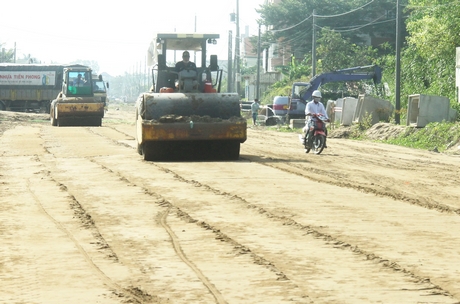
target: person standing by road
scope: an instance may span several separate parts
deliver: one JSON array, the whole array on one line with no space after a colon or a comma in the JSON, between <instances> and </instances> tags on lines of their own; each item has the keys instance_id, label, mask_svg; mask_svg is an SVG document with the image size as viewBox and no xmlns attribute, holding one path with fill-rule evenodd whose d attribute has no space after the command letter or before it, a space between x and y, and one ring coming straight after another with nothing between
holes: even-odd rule
<instances>
[{"instance_id":1,"label":"person standing by road","mask_svg":"<svg viewBox=\"0 0 460 304\"><path fill-rule=\"evenodd\" d=\"M257 125L256 124L258 113L260 106L257 97L251 105L251 110L253 122L253 126Z\"/></svg>"}]
</instances>

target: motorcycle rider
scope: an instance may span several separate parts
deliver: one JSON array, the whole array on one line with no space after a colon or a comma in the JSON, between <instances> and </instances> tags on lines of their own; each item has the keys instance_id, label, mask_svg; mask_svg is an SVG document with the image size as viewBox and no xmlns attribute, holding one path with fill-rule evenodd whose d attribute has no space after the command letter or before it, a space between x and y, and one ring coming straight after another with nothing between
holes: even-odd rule
<instances>
[{"instance_id":1,"label":"motorcycle rider","mask_svg":"<svg viewBox=\"0 0 460 304\"><path fill-rule=\"evenodd\" d=\"M307 121L306 122L306 126L304 127L305 135L305 142L307 139L309 134L310 126L314 124L318 120L317 115L323 115L326 119L326 121L330 121L327 115L325 107L321 101L322 95L319 90L315 90L312 94L312 100L306 104L305 113ZM327 130L326 126L324 126L326 137L327 139ZM327 147L325 141L325 149Z\"/></svg>"}]
</instances>

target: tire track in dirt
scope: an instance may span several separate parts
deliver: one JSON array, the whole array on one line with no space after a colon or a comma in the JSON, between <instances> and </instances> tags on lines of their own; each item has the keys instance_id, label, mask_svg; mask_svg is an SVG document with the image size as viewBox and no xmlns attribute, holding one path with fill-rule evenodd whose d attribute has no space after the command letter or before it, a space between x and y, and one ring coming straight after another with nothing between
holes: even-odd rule
<instances>
[{"instance_id":1,"label":"tire track in dirt","mask_svg":"<svg viewBox=\"0 0 460 304\"><path fill-rule=\"evenodd\" d=\"M388 268L393 270L394 274L403 273L411 277L419 284L425 285L428 284L430 286L417 289L418 290L431 290L433 295L440 294L450 296L448 292L443 290L434 284L431 284L429 278L420 277L400 266L395 262L390 261L373 253L367 252L355 246L348 244L326 234L323 234L313 229L306 234L317 234L318 238L323 238L328 244L332 244L332 248L351 248L353 252L366 256L366 260L377 260L377 263L383 265ZM193 180L188 180L176 174L172 171L160 165L159 167L163 169L166 173L175 174L175 178L176 178L195 187L202 188L202 187L207 188L208 186L197 182ZM281 217L279 218L285 220L282 225L287 226L291 225L296 226L300 226L299 230L311 230L310 227L294 222L286 218ZM220 195L235 199L234 195L230 193L222 192L209 186L208 191L212 192L213 194ZM215 238L220 238L222 234L220 226L214 227L208 224L205 226L213 230L217 237ZM267 218L276 219L277 216L263 209L258 209L258 213L266 214ZM250 248L242 245L245 251L253 253ZM192 221L199 222L204 221L201 219L196 218ZM271 264L275 267L276 263L265 261L267 263ZM232 239L228 236L224 235L225 238ZM154 166L159 166L156 164L151 164Z\"/></svg>"},{"instance_id":2,"label":"tire track in dirt","mask_svg":"<svg viewBox=\"0 0 460 304\"><path fill-rule=\"evenodd\" d=\"M93 259L74 236L72 232L67 229L46 210L40 199L31 188L28 180L28 188L43 212L60 230L64 232L75 245L86 261L92 268L99 278L107 285L111 287L113 293L119 297L125 298L129 301L135 303L161 303L161 299L155 296L150 295L139 288L131 286L126 288L119 285L116 281L111 278L95 263ZM74 212L76 217L80 220L83 227L91 232L96 241L92 244L97 246L98 250L106 252L107 257L117 263L119 263L117 255L112 249L101 234L91 216L78 201L69 191L66 185L57 181L52 175L51 171L47 171L46 175L58 185L61 191L65 192L71 201L69 205ZM45 162L38 157L37 160L43 167L49 167L49 161ZM56 157L44 144L44 149L49 156ZM90 132L91 128L87 128Z\"/></svg>"},{"instance_id":3,"label":"tire track in dirt","mask_svg":"<svg viewBox=\"0 0 460 304\"><path fill-rule=\"evenodd\" d=\"M372 187L361 185L350 182L339 181L335 175L331 175L329 170L323 170L315 168L306 168L300 165L282 163L284 164L278 165L275 163L270 163L266 162L261 164L265 166L281 170L282 171L298 175L319 183L325 183L343 188L353 189L364 193L368 193L380 196L388 197L398 201L405 202L425 208L436 210L440 212L455 213L460 215L460 208L456 208L431 199L427 200L423 198L414 198L413 196L409 196L399 192L395 192L390 189L383 188L377 189L378 185L372 185Z\"/></svg>"},{"instance_id":4,"label":"tire track in dirt","mask_svg":"<svg viewBox=\"0 0 460 304\"><path fill-rule=\"evenodd\" d=\"M167 202L162 198L160 194L152 193L149 189L145 188L144 191L150 195L157 198L161 198L163 204L169 205L168 209L161 218L162 225L171 237L175 249L178 255L189 267L193 269L196 274L213 295L218 303L225 303L225 301L220 293L206 278L197 267L193 265L193 262L188 260L187 256L183 252L180 246L178 239L166 223L165 218L173 205L169 202ZM248 248L225 235L205 222L201 221L200 222L199 226L206 230L211 230L217 234L216 239L230 243L242 254L250 253L255 263L266 267L268 266L272 272L276 273L279 280L290 280L269 261L267 261L262 257L250 252ZM182 218L187 218L187 221L198 222L198 220L193 219L185 212L176 207L178 216ZM96 134L106 139L111 139L115 144L120 144L119 142L113 139L113 137L108 137L99 132L93 132ZM121 180L125 180L126 182L130 183L127 177L119 175ZM127 135L127 134L115 128L111 128L115 131ZM113 172L110 168L104 168L109 171ZM132 148L129 144L125 146ZM94 159L92 161L97 163Z\"/></svg>"},{"instance_id":5,"label":"tire track in dirt","mask_svg":"<svg viewBox=\"0 0 460 304\"><path fill-rule=\"evenodd\" d=\"M375 188L367 187L362 185L356 186L355 184L343 182L333 182L334 185L341 187L349 188L376 195L390 197L396 200L409 202L411 204L421 206L428 209L435 209L441 212L449 212L447 213L457 212L457 209L447 205L444 205L438 202L418 200L402 193L395 194L387 189L377 190ZM328 176L333 180L336 176L331 175L329 171L317 169L313 169L313 173L318 174L318 178L314 178L303 173L299 175L314 181L325 182L323 177ZM275 158L273 162L269 163L269 162L264 163L264 165L290 173L299 174L293 171L296 171L296 164L292 163L290 165L295 169L276 166L279 165ZM367 165L375 166L382 165L372 160L367 161ZM391 265L398 270L402 268L396 263L390 262L386 265ZM376 257L375 254L362 251L363 255ZM397 169L398 167L388 163L386 163L387 168ZM306 173L306 168L298 167L297 168ZM414 171L417 169L405 167L405 170L410 170ZM388 261L386 258L377 257L379 260ZM432 165L433 162L426 161L427 164ZM264 153L268 152L265 150L260 150L260 152ZM366 161L361 165L366 166ZM349 243L347 247L352 247ZM282 163L281 159L278 163ZM379 151L379 148L374 150ZM409 164L408 160L406 163Z\"/></svg>"},{"instance_id":6,"label":"tire track in dirt","mask_svg":"<svg viewBox=\"0 0 460 304\"><path fill-rule=\"evenodd\" d=\"M402 273L407 275L414 279L416 283L425 284L429 284L430 286L422 289L431 290L432 295L443 295L449 297L454 297L449 292L436 285L431 283L429 278L419 276L403 267L396 262L371 252L366 251L360 248L356 245L345 242L334 236L320 232L317 228L297 222L291 218L284 216L280 216L247 201L243 198L233 193L223 192L210 186L194 180L189 180L172 171L160 165L154 164L157 167L165 172L173 175L176 179L188 184L206 189L216 195L224 196L234 200L239 200L245 207L256 210L260 214L264 216L271 221L303 231L307 235L311 235L316 238L322 240L333 249L349 250L354 253L361 255L368 260L373 260L384 267L391 269L397 274ZM208 227L217 233L222 234L219 228L210 226L206 223L206 227ZM275 266L275 262L271 261L264 261L264 263ZM245 250L250 251L250 249L238 244ZM226 240L232 238L225 236ZM282 273L279 269L275 271ZM286 279L288 278L283 274ZM198 221L196 218L194 221Z\"/></svg>"},{"instance_id":7,"label":"tire track in dirt","mask_svg":"<svg viewBox=\"0 0 460 304\"><path fill-rule=\"evenodd\" d=\"M428 278L419 277L413 273L403 268L395 262L390 261L371 252L367 252L351 244L348 244L332 237L329 235L322 235L317 231L311 229L311 227L302 227L302 225L300 229L304 229L315 235L317 237L322 238L328 242L332 242L334 246L338 246L346 248L352 248L352 252L358 253L365 256L369 260L376 260L381 263L386 267L390 268L397 272L401 271L409 275L414 278L418 282L427 282ZM345 187L344 186L355 189L359 189L365 193L369 193L376 194L376 191L369 191L368 189L361 187L354 187L350 184L337 183L335 184L341 187ZM433 289L435 294L438 292L442 294L448 295L448 292L444 291L438 286L435 285L427 288ZM298 174L284 168L280 168L275 165L273 168L277 169L281 169L289 173ZM282 224L287 225L292 225L291 220L287 220ZM324 182L324 179L318 179L310 178L312 180L320 182ZM437 206L437 208L445 212L446 208ZM324 174L324 172L318 172L321 171L317 169L315 173ZM260 213L266 213L266 210L259 210ZM214 230L219 231L219 228L211 228ZM183 180L187 182L196 183L192 181ZM309 178L303 174L301 176ZM297 222L293 225L299 225ZM389 196L394 198L396 196ZM202 185L196 185L200 187ZM270 217L274 217L271 214ZM274 162L275 164L278 162ZM263 165L267 165L266 163Z\"/></svg>"},{"instance_id":8,"label":"tire track in dirt","mask_svg":"<svg viewBox=\"0 0 460 304\"><path fill-rule=\"evenodd\" d=\"M17 224L13 226L7 226L6 222L2 223L1 230L5 229L10 234L17 232L17 239L11 240L6 238L3 243L4 249L15 247L14 252L5 252L5 260L12 259L16 260L14 273L5 272L2 285L11 289L7 296L16 296L15 301L30 301L31 291L38 290L32 301L48 301L46 295L53 294L53 300L66 302L70 297L75 301L92 301L97 296L102 303L106 303L107 291L116 295L120 289L97 269L86 251L69 229L68 225L73 226L77 223L70 218L72 204L66 205L70 200L63 188L51 178L40 158L48 153L44 149L39 127L19 125L9 129L0 137L1 165L3 175L8 177L0 186L1 197L10 208L4 215L13 217ZM77 280L87 272L85 264L94 271L98 280L88 276L83 284ZM73 264L68 267L62 267L68 259L80 260L80 256L84 265ZM101 250L99 240L85 246L95 252ZM14 284L18 284L21 288L26 281L29 286L28 291L18 294ZM88 294L79 294L72 297L71 292L74 290L85 290ZM60 269L67 269L66 274L62 273L62 282L56 274ZM101 288L98 281L109 289ZM94 284L84 289L85 284ZM53 251L54 245L61 244ZM64 204L60 204L60 199L64 200ZM24 220L22 212L27 214ZM80 237L89 236L83 233ZM24 240L31 238L28 243ZM49 188L49 192L42 191ZM53 213L61 219L59 221ZM48 207L52 209L50 213ZM66 256L62 255L65 251ZM39 223L35 222L40 219Z\"/></svg>"},{"instance_id":9,"label":"tire track in dirt","mask_svg":"<svg viewBox=\"0 0 460 304\"><path fill-rule=\"evenodd\" d=\"M195 181L191 180L183 179L186 181L193 182L191 183L198 187L202 187L202 186L199 182L198 185ZM219 232L219 227L213 227L207 224L205 224L207 228L209 228L213 230L216 230L216 234L218 230ZM265 213L262 209L261 212ZM335 239L332 239L332 241L335 241ZM220 195L219 193L216 194ZM341 244L337 245L340 246L340 245ZM230 193L229 195L231 195ZM431 288L430 286L429 288ZM211 188L212 190L212 187Z\"/></svg>"},{"instance_id":10,"label":"tire track in dirt","mask_svg":"<svg viewBox=\"0 0 460 304\"><path fill-rule=\"evenodd\" d=\"M332 179L338 179L342 177L352 180L358 181L357 175L366 176L366 180L360 180L360 184L366 184L372 182L376 185L380 183L383 176L388 180L391 170L395 172L392 176L393 185L399 185L404 182L407 186L408 195L417 196L421 187L429 189L426 195L419 196L436 196L438 200L460 201L460 197L452 199L457 193L453 191L437 194L437 185L447 186L452 185L452 190L460 181L458 175L458 158L437 153L391 145L378 143L338 139L331 139L331 148L326 150L322 155L318 156L303 153L300 144L288 146L284 151L269 149L263 149L265 141L277 146L286 141L288 136L282 133L273 136L273 132L257 132L257 139L261 144L254 145L251 141L251 150L274 160L283 160L287 162L302 162L308 164L315 168L323 168L329 171ZM452 208L459 209L460 205L451 203ZM423 178L423 172L429 172L429 175ZM415 180L404 178L409 175ZM410 187L416 182L416 188ZM393 188L391 183L387 188ZM381 172L383 168L385 173Z\"/></svg>"},{"instance_id":11,"label":"tire track in dirt","mask_svg":"<svg viewBox=\"0 0 460 304\"><path fill-rule=\"evenodd\" d=\"M186 264L196 273L198 277L215 298L216 302L221 304L226 303L222 295L219 291L203 274L199 268L194 265L192 261L188 259L188 258L181 248L180 241L178 237L176 236L174 232L169 226L166 219L168 214L171 208L170 206L163 214L160 219L160 222L171 238L174 248L177 254L185 264Z\"/></svg>"},{"instance_id":12,"label":"tire track in dirt","mask_svg":"<svg viewBox=\"0 0 460 304\"><path fill-rule=\"evenodd\" d=\"M105 127L114 131L118 133L122 134L126 137L130 139L135 140L135 137L130 134L126 132L121 130L115 126L107 125ZM134 130L135 126L133 123L133 128ZM97 134L96 132L93 133ZM134 117L133 118L134 120Z\"/></svg>"},{"instance_id":13,"label":"tire track in dirt","mask_svg":"<svg viewBox=\"0 0 460 304\"><path fill-rule=\"evenodd\" d=\"M258 264L268 268L277 275L277 280L289 280L289 278L281 271L275 267L273 263L254 253L252 253L250 249L242 244L238 243L238 242L227 235L223 233L217 228L202 220L196 219L189 215L189 214L165 199L161 197L161 203L158 204L162 205L167 206L169 210L174 210L177 217L184 221L188 223L195 223L199 227L207 231L211 231L215 235L215 239L224 242L231 244L234 248L238 254L248 254L252 257L255 264ZM147 188L145 188L144 191L153 197L158 198L162 196L153 192ZM181 252L180 245L181 244L177 243L178 247L178 251ZM166 230L170 229L169 227L165 227ZM186 260L187 258L185 255L184 257Z\"/></svg>"},{"instance_id":14,"label":"tire track in dirt","mask_svg":"<svg viewBox=\"0 0 460 304\"><path fill-rule=\"evenodd\" d=\"M198 277L215 298L217 303L227 303L219 290L207 278L199 268L195 266L193 260L188 257L181 248L180 240L166 222L166 216L173 210L178 218L187 223L193 223L206 232L210 232L215 235L214 239L220 242L226 243L232 246L237 255L249 255L255 264L265 268L276 275L278 281L289 281L289 278L271 262L253 252L247 247L241 244L208 223L202 220L192 218L188 213L182 210L172 202L166 199L160 194L145 186L140 186L130 180L129 176L125 175L119 171L115 171L105 165L100 163L95 159L90 160L105 170L118 176L120 180L125 182L133 187L141 187L146 194L154 198L158 206L168 208L160 216L160 222L171 238L174 249L179 258L195 272ZM307 295L302 295L303 301L298 303L311 303ZM159 167L161 171L169 173L166 169ZM186 180L181 179L181 183Z\"/></svg>"},{"instance_id":15,"label":"tire track in dirt","mask_svg":"<svg viewBox=\"0 0 460 304\"><path fill-rule=\"evenodd\" d=\"M66 187L62 184L57 183L46 169L39 169L31 176L23 176L25 179L21 195L31 196L32 200L24 201L30 210L33 204L37 206L37 210L62 234L49 241L61 244L65 247L69 247L63 239L63 235L72 243L78 253L68 252L67 259L78 260L76 254L82 256L84 265L86 263L101 283L106 286L115 297L122 297L134 303L146 303L139 296L123 288L109 277L96 265L95 260L101 259L100 254L107 254L111 260L116 261L116 256L110 250L100 234L96 230L90 216L84 212L76 200L66 191ZM59 284L53 285L48 289L40 290L33 296L34 290L45 284L37 278L48 275L45 271L51 271L63 265L58 252L52 252L51 257L55 256L50 265L44 264L47 260L40 257L44 249L36 248L34 243L29 250L33 250L31 254L36 260L33 265L35 275L29 271L33 270L28 266L26 271L14 275L18 278L22 275L26 278L29 286L27 291L18 296L16 300L22 299L28 303L28 297L34 296L34 301L41 301L48 302L47 294L54 291L53 299L66 302L66 289L57 290ZM74 236L75 220L66 217L71 209L75 213L76 221L81 221L82 226L92 234L94 242L83 244L77 239L85 238L85 234L78 228L79 237ZM41 168L45 167L38 156L34 156L28 161L24 160L19 164L15 165L16 168L25 167L30 168L32 163L34 167ZM82 275L84 266L68 266L66 274L62 276L69 282L68 276L78 277ZM53 193L52 198L49 197L50 193L42 193L39 185L54 184L56 189ZM81 295L73 300L89 300L94 291L90 291L87 295ZM74 282L65 287L71 290L73 285L84 285ZM41 221L39 226L48 227L47 221ZM86 281L90 282L95 281L90 277L85 277ZM59 207L55 206L53 201L59 201ZM11 193L1 193L11 198ZM30 212L30 219L34 218L34 214ZM22 268L25 261L17 265ZM47 234L53 233L49 227ZM99 299L102 303L106 303L107 299L103 300ZM47 209L52 206L52 213ZM68 203L68 209L66 210L65 203ZM58 200L65 197L64 202ZM92 254L88 253L88 249L92 250ZM5 287L10 285L4 281ZM14 179L14 175L7 175ZM54 277L50 272L48 276ZM15 253L18 257L21 253ZM53 215L58 215L59 219ZM22 286L22 282L17 283ZM18 291L14 290L12 294Z\"/></svg>"},{"instance_id":16,"label":"tire track in dirt","mask_svg":"<svg viewBox=\"0 0 460 304\"><path fill-rule=\"evenodd\" d=\"M389 188L386 186L381 186L378 182L378 176L375 183L370 181L368 184L357 183L346 173L335 170L325 162L322 165L325 169L312 165L308 161L302 162L300 160L288 162L282 160L279 155L274 155L269 161L265 161L253 156L245 156L240 158L250 161L256 162L262 165L307 178L307 179L321 183L326 183L331 185L335 185L339 187L353 189L363 192L391 198L398 201L405 202L425 208L436 210L442 213L454 213L460 215L460 208L445 204L441 201L435 200L431 197L428 199L424 197L416 196L414 194L399 192L395 192L393 188ZM366 168L366 163L371 164L377 168L383 164L373 160L366 160L366 158L359 158L360 164L356 167ZM456 169L447 169L448 173L452 173L452 177L457 175ZM256 149L257 152L264 154L268 150ZM440 179L449 180L449 174ZM409 169L417 173L420 169ZM434 164L434 162L428 162L428 166ZM450 168L443 164L441 168ZM401 168L392 165L396 170ZM266 158L271 157L268 154ZM384 177L388 180L390 177ZM365 174L370 177L369 173ZM438 170L442 172L446 170ZM349 178L352 182L348 182ZM404 168L406 170L408 166Z\"/></svg>"},{"instance_id":17,"label":"tire track in dirt","mask_svg":"<svg viewBox=\"0 0 460 304\"><path fill-rule=\"evenodd\" d=\"M144 303L142 299L135 294L123 288L104 273L93 261L86 250L81 245L70 231L64 227L62 223L57 220L46 210L39 197L31 188L30 183L30 178L26 182L27 188L34 198L36 203L40 208L43 213L47 216L49 220L55 224L57 228L63 232L74 244L87 263L88 263L99 278L107 285L111 288L113 293L119 295L121 290L128 292L132 298L131 301L135 300L139 303ZM91 218L91 216L86 213L78 202L73 198L74 202L73 205L77 213L81 214L79 217L87 229L91 228L97 231L95 236L102 245L99 249L107 249L111 251L110 248L100 234ZM117 260L116 254L112 251L111 255ZM66 187L61 187L62 189Z\"/></svg>"},{"instance_id":18,"label":"tire track in dirt","mask_svg":"<svg viewBox=\"0 0 460 304\"><path fill-rule=\"evenodd\" d=\"M111 286L114 294L121 298L125 298L129 303L167 303L164 300L157 296L152 295L146 292L139 287L135 286L131 286L123 287L101 269L94 261L94 257L89 255L82 246L75 238L71 231L67 230L60 222L56 220L47 212L45 208L35 195L37 202L40 206L45 214L72 240L85 259L99 277L104 281L106 285ZM110 246L108 242L104 239L91 215L80 203L74 195L69 190L63 181L57 181L58 177L54 176L52 172L57 169L50 165L50 160L41 160L37 158L40 163L48 169L47 176L58 184L61 191L65 192L70 199L69 205L75 214L75 217L79 219L83 228L89 230L96 240L92 245L97 245L99 251L105 251L108 259L112 260L116 263L120 263L117 254ZM46 154L44 158L50 156L55 160L59 159L51 150L49 146L43 145ZM84 130L97 136L101 136L95 133L91 127L88 127ZM118 143L114 141L117 145L126 146L126 145ZM104 137L108 140L113 141L110 137ZM42 136L39 136L45 141Z\"/></svg>"},{"instance_id":19,"label":"tire track in dirt","mask_svg":"<svg viewBox=\"0 0 460 304\"><path fill-rule=\"evenodd\" d=\"M225 301L220 293L207 279L201 272L198 268L194 266L192 262L188 260L186 256L181 249L178 241L171 229L167 226L165 221L161 219L162 225L163 223L165 229L171 237L176 252L181 259L195 272L197 276L203 283L213 295L218 303L225 303ZM93 134L102 138L110 140L117 145L121 145L118 141L113 139L114 135L113 133L108 136L104 135L105 131L101 131L98 129L96 133L93 129L89 129L88 131ZM83 218L92 218L83 208L79 203L79 208L80 208L85 215ZM121 176L118 176L120 180L132 186L129 181ZM104 170L110 173L114 173L109 169L101 166ZM94 223L91 219L89 224L93 227L95 227ZM90 161L96 164L98 164L93 157ZM46 150L52 154L48 149ZM129 148L133 148L130 145ZM138 287L137 290L141 290Z\"/></svg>"},{"instance_id":20,"label":"tire track in dirt","mask_svg":"<svg viewBox=\"0 0 460 304\"><path fill-rule=\"evenodd\" d=\"M112 138L113 135L107 136L109 137L99 134L99 128L97 134L94 133L92 129L89 129L90 133L92 133L96 135L105 139L111 140L113 142L118 145L117 141L114 141ZM118 180L121 181L126 184L131 188L131 187L135 187L135 185L131 184L128 179L121 175L118 175ZM87 157L87 160L91 161L92 163L97 164L96 157ZM114 172L110 169L105 167L102 167L102 169L110 173ZM51 150L55 148L49 148L46 150L52 154L56 157L51 151ZM72 154L72 158L76 158L74 159L77 160L77 156ZM202 230L206 231L209 230L205 228ZM65 183L61 181L61 183L65 184ZM85 209L84 212L88 212ZM184 217L182 212L182 218Z\"/></svg>"},{"instance_id":21,"label":"tire track in dirt","mask_svg":"<svg viewBox=\"0 0 460 304\"><path fill-rule=\"evenodd\" d=\"M83 245L74 234L75 232L81 235L81 231L71 227L67 227L70 223L64 223L55 218L48 210L44 202L48 204L49 198L45 196L37 194L37 189L33 189L31 179L27 179L25 185L28 191L43 214L62 232L67 236L92 270L101 281L110 288L113 294L120 298L124 298L128 301L138 303L160 303L158 298L152 296L135 287L131 287L124 288L111 278L96 264L95 260L100 260L100 257L94 255L96 251L105 254L105 259L118 263L118 258L116 254L110 247L101 234L91 216L68 190L67 186L63 183L57 181L56 177L52 175L53 168L50 166L49 157L55 158L56 157L44 143L43 132L44 127L35 140L43 149L43 154L35 155L31 156L34 166L46 168L36 173L34 186L38 185L36 179L41 177L42 181L46 180L57 185L56 192L47 193L47 195L53 194L53 199L59 191L59 196L66 197L65 201L73 212L75 216L80 222L82 227L92 235L93 240ZM87 251L84 247L91 250L92 254ZM28 131L21 131L26 136ZM3 157L4 160L13 157ZM22 150L18 150L20 154ZM83 128L87 130L90 128Z\"/></svg>"}]
</instances>

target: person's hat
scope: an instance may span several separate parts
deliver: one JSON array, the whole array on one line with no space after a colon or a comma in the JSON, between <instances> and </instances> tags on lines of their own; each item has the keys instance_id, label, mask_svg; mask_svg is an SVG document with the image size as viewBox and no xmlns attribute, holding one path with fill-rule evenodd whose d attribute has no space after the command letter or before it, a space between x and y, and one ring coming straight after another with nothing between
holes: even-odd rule
<instances>
[{"instance_id":1,"label":"person's hat","mask_svg":"<svg viewBox=\"0 0 460 304\"><path fill-rule=\"evenodd\" d=\"M190 55L188 51L184 51L182 55L182 57L187 57L185 56L189 57Z\"/></svg>"},{"instance_id":2,"label":"person's hat","mask_svg":"<svg viewBox=\"0 0 460 304\"><path fill-rule=\"evenodd\" d=\"M313 90L312 97L322 98L322 95L320 91L319 90L315 90L314 92Z\"/></svg>"}]
</instances>

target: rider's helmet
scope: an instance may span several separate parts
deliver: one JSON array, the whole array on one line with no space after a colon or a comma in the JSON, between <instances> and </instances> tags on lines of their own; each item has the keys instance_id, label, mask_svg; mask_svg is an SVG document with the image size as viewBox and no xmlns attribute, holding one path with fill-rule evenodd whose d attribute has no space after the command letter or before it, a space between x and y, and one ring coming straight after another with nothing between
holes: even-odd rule
<instances>
[{"instance_id":1,"label":"rider's helmet","mask_svg":"<svg viewBox=\"0 0 460 304\"><path fill-rule=\"evenodd\" d=\"M315 97L322 98L322 95L320 91L319 90L315 90L314 92L313 90L312 97Z\"/></svg>"}]
</instances>

